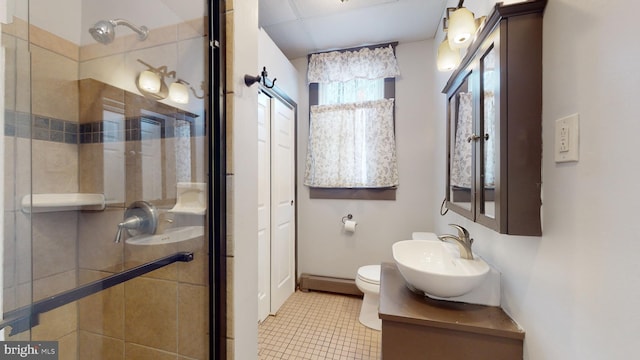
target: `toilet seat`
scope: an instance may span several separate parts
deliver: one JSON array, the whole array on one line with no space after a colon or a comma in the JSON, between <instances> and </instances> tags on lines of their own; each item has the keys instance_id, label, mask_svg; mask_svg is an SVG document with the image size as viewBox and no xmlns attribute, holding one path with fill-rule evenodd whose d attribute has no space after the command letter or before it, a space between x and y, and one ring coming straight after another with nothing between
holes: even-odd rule
<instances>
[{"instance_id":1,"label":"toilet seat","mask_svg":"<svg viewBox=\"0 0 640 360\"><path fill-rule=\"evenodd\" d=\"M381 269L380 265L367 265L359 268L357 274L358 279L366 283L374 285L380 285L380 275Z\"/></svg>"}]
</instances>

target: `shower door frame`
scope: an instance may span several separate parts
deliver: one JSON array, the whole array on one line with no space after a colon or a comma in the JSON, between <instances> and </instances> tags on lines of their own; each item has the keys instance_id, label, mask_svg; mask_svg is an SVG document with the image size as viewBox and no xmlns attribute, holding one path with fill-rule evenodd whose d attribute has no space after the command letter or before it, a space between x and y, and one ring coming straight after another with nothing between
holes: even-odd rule
<instances>
[{"instance_id":1,"label":"shower door frame","mask_svg":"<svg viewBox=\"0 0 640 360\"><path fill-rule=\"evenodd\" d=\"M210 292L209 311L210 359L227 359L227 326L226 322L227 314L226 302L227 284L226 250L227 200L226 193L227 189L226 180L227 169L226 164L226 135L225 96L226 50L223 40L226 34L225 29L225 18L226 0L208 0L210 21L209 42L210 55L209 60L209 110L211 121L211 125L207 131L209 140L208 144L210 164L208 198L208 208L213 210L209 217L209 247L210 251L209 262L209 286Z\"/></svg>"},{"instance_id":2,"label":"shower door frame","mask_svg":"<svg viewBox=\"0 0 640 360\"><path fill-rule=\"evenodd\" d=\"M207 0L209 23L208 89L209 97L205 105L205 110L209 115L209 121L206 131L207 136L208 168L208 204L209 214L207 218L209 251L208 262L209 278L208 282L209 290L209 359L223 359L227 358L226 333L226 293L227 289L226 278L227 274L226 263L226 218L227 214L226 177L226 124L224 95L225 91L225 47L222 40L225 36L225 0Z\"/></svg>"}]
</instances>

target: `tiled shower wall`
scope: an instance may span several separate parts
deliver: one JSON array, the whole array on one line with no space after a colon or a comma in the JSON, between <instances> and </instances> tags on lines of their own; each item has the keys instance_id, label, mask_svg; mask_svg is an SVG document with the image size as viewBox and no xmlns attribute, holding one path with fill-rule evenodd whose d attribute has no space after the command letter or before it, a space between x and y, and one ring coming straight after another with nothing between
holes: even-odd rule
<instances>
[{"instance_id":1,"label":"tiled shower wall","mask_svg":"<svg viewBox=\"0 0 640 360\"><path fill-rule=\"evenodd\" d=\"M13 339L59 340L60 359L207 359L208 323L207 309L208 275L206 242L201 238L176 245L140 250L113 244L117 224L123 217L123 205L111 206L100 212L67 211L26 215L18 204L23 195L30 193L67 193L85 190L79 175L88 166L100 166L79 160L79 147L84 146L101 147L100 143L89 144L82 139L93 129L81 126L78 85L81 63L99 58L103 60L110 56L108 48L96 43L83 48L16 19L10 26L3 25L3 42L8 45L7 69L18 69L14 74L7 71L5 142L5 194L16 194L5 198L5 244L4 311L25 305L43 298L173 252L185 250L195 251L195 261L176 264L41 315L39 325L27 332L18 335ZM159 30L148 46L164 46L176 48L176 42L199 42L205 35L203 18ZM204 136L192 138L193 146L204 149ZM204 181L205 170L201 170L194 181ZM30 222L33 230L32 245L29 241ZM123 35L119 41L132 41ZM171 220L190 222L179 217ZM200 157L197 164L206 164ZM28 63L31 51L31 71Z\"/></svg>"}]
</instances>

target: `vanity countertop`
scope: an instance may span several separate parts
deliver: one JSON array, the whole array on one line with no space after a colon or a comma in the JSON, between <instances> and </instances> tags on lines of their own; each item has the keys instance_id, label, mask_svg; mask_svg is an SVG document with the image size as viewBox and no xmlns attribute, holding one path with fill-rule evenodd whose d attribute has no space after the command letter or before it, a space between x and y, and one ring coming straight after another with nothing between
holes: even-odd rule
<instances>
[{"instance_id":1,"label":"vanity countertop","mask_svg":"<svg viewBox=\"0 0 640 360\"><path fill-rule=\"evenodd\" d=\"M388 321L457 331L519 340L524 339L524 331L499 307L479 305L432 299L415 293L408 289L402 276L394 263L382 263L381 268L381 283L379 313L380 318L384 321Z\"/></svg>"}]
</instances>

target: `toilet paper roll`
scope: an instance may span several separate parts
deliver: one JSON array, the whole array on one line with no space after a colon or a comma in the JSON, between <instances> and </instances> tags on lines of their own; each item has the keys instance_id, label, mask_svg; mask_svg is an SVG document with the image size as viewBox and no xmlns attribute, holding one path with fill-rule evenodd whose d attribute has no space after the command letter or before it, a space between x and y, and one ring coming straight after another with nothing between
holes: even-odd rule
<instances>
[{"instance_id":1,"label":"toilet paper roll","mask_svg":"<svg viewBox=\"0 0 640 360\"><path fill-rule=\"evenodd\" d=\"M357 222L352 220L348 220L344 222L344 228L345 232L351 233L355 232L356 228Z\"/></svg>"}]
</instances>

